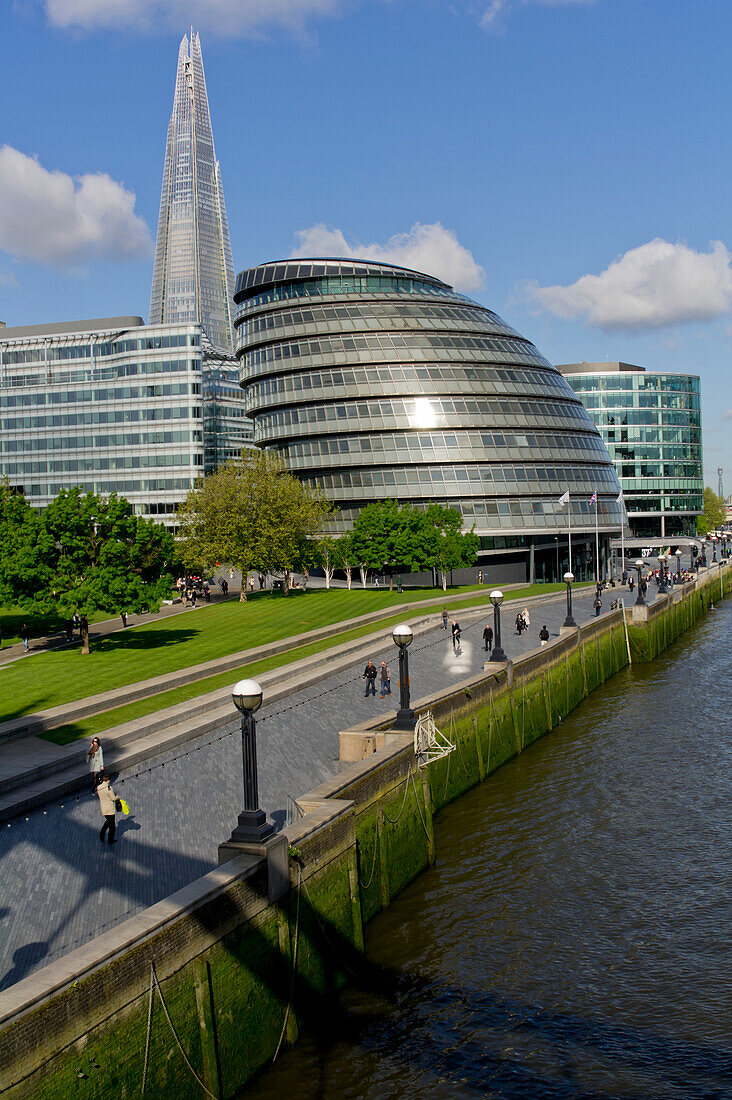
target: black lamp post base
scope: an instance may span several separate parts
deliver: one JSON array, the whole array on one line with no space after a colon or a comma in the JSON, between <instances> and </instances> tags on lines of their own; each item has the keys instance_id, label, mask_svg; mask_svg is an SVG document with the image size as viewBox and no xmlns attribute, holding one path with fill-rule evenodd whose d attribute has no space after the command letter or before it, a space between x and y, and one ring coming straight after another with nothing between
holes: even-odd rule
<instances>
[{"instance_id":1,"label":"black lamp post base","mask_svg":"<svg viewBox=\"0 0 732 1100\"><path fill-rule=\"evenodd\" d=\"M505 663L507 659L506 655L502 648L494 648L489 659L490 662Z\"/></svg>"},{"instance_id":2,"label":"black lamp post base","mask_svg":"<svg viewBox=\"0 0 732 1100\"><path fill-rule=\"evenodd\" d=\"M230 841L234 843L257 844L261 843L274 834L274 826L267 821L264 810L258 809L253 811L242 811L238 817L238 823L232 832Z\"/></svg>"},{"instance_id":3,"label":"black lamp post base","mask_svg":"<svg viewBox=\"0 0 732 1100\"><path fill-rule=\"evenodd\" d=\"M563 628L576 628L577 624L573 616L571 615L567 615L563 624Z\"/></svg>"},{"instance_id":4,"label":"black lamp post base","mask_svg":"<svg viewBox=\"0 0 732 1100\"><path fill-rule=\"evenodd\" d=\"M392 728L413 731L416 724L416 717L415 713L411 708L407 709L401 708L398 712Z\"/></svg>"}]
</instances>

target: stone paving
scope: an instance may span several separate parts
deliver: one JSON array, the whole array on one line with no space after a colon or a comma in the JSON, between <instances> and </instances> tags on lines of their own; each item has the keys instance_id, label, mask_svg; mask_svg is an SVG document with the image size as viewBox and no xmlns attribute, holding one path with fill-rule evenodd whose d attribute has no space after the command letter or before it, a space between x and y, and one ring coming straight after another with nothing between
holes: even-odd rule
<instances>
[{"instance_id":1,"label":"stone paving","mask_svg":"<svg viewBox=\"0 0 732 1100\"><path fill-rule=\"evenodd\" d=\"M232 727L213 742L204 737L119 777L114 787L130 803L130 817L118 815L117 844L101 845L97 835L102 822L97 796L89 792L34 812L0 828L0 990L136 912L156 902L216 866L218 843L228 838L240 808L242 793L241 753L237 719L232 715ZM363 663L332 675L313 658L312 685L258 713L259 799L278 829L285 823L287 796L297 797L338 770L338 731L380 712L398 708L398 661L393 644L370 655L378 667L384 658L392 669L392 700L376 698L365 698L361 675ZM486 657L481 638L486 619L473 613L459 616L464 631L460 655L454 653L450 637L438 626L416 639L410 650L410 674L413 700L479 672ZM505 607L502 642L509 658L536 647L538 631L544 623L555 637L565 616L564 599L554 599L530 608L531 628L519 639L513 625L516 605ZM581 623L593 617L591 589L574 597L575 618ZM604 611L618 594L631 603L627 590L618 588L604 593Z\"/></svg>"}]
</instances>

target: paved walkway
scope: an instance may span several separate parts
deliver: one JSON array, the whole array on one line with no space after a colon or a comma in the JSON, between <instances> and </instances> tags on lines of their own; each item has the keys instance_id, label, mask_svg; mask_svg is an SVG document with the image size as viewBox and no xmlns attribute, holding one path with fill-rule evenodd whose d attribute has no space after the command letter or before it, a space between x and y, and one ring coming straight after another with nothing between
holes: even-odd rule
<instances>
[{"instance_id":1,"label":"paved walkway","mask_svg":"<svg viewBox=\"0 0 732 1100\"><path fill-rule=\"evenodd\" d=\"M208 737L189 743L125 776L117 791L129 801L131 816L119 819L117 844L101 846L97 834L102 822L97 798L90 792L35 812L0 828L2 891L0 898L0 988L5 988L128 916L156 902L217 865L217 845L229 836L240 808L242 788L239 724L233 714L231 727L211 744ZM297 797L338 770L338 731L378 713L396 710L398 699L364 698L360 665L331 675L313 658L313 685L263 709L258 716L258 748L261 802L278 829L285 823L287 796ZM414 700L480 671L485 658L481 637L485 619L462 614L463 638L460 656L455 654L449 637L438 626L416 640L410 652L410 673ZM509 658L536 647L538 631L544 622L556 636L566 613L563 599L550 598L531 609L531 629L519 639L512 624L516 608L506 607L503 643ZM578 623L592 618L592 591L576 594L574 610ZM398 697L398 671L393 645L370 655L378 666L383 658L390 664L395 692ZM605 610L616 596L629 594L619 587L604 594Z\"/></svg>"}]
</instances>

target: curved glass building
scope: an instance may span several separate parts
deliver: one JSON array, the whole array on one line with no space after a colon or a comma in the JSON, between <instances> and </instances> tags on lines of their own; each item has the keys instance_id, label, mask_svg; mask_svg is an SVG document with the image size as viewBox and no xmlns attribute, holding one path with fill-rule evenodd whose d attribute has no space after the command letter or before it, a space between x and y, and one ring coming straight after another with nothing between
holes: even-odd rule
<instances>
[{"instance_id":1,"label":"curved glass building","mask_svg":"<svg viewBox=\"0 0 732 1100\"><path fill-rule=\"evenodd\" d=\"M695 535L695 517L703 511L703 477L700 378L693 375L650 372L639 366L620 362L582 363L558 366L595 421L613 459L620 479L632 535L642 538Z\"/></svg>"},{"instance_id":2,"label":"curved glass building","mask_svg":"<svg viewBox=\"0 0 732 1100\"><path fill-rule=\"evenodd\" d=\"M272 262L239 273L235 288L237 349L248 414L253 418L255 444L276 450L293 473L323 489L339 508L338 523L345 529L365 504L388 497L418 505L436 501L457 507L481 539L481 559L497 557L516 566L511 576L549 578L566 569L567 508L558 499L570 490L574 573L594 575L595 508L590 499L597 490L599 527L604 548L624 520L619 485L608 451L577 394L536 348L494 313L429 275L381 263L334 258Z\"/></svg>"}]
</instances>

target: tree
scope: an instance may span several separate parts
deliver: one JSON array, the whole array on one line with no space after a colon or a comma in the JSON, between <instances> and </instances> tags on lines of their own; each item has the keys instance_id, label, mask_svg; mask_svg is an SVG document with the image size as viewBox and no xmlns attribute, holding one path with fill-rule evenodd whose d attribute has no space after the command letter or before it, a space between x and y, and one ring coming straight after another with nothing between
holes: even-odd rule
<instances>
[{"instance_id":1,"label":"tree","mask_svg":"<svg viewBox=\"0 0 732 1100\"><path fill-rule=\"evenodd\" d=\"M347 588L350 592L352 588L352 577L353 569L357 562L353 546L353 541L351 533L346 533L336 540L335 547L335 565L344 569L346 576Z\"/></svg>"},{"instance_id":2,"label":"tree","mask_svg":"<svg viewBox=\"0 0 732 1100\"><path fill-rule=\"evenodd\" d=\"M705 487L703 498L704 512L696 518L696 530L698 534L702 535L715 530L726 522L726 506L723 498L719 496L709 487Z\"/></svg>"},{"instance_id":3,"label":"tree","mask_svg":"<svg viewBox=\"0 0 732 1100\"><path fill-rule=\"evenodd\" d=\"M0 534L2 538L0 586L3 602L16 602L27 611L68 617L77 612L82 619L82 653L89 654L88 616L100 610L111 614L157 610L161 600L170 590L172 578L166 571L175 554L172 535L162 526L134 515L130 502L113 494L106 499L76 487L62 492L42 513L35 512L19 497L14 497L5 488L0 494Z\"/></svg>"},{"instance_id":4,"label":"tree","mask_svg":"<svg viewBox=\"0 0 732 1100\"><path fill-rule=\"evenodd\" d=\"M453 569L474 564L479 546L479 540L473 531L462 534L462 517L459 510L432 503L426 510L426 520L432 530L434 547L432 559L433 566L441 572L443 592L447 586L447 573Z\"/></svg>"},{"instance_id":5,"label":"tree","mask_svg":"<svg viewBox=\"0 0 732 1100\"><path fill-rule=\"evenodd\" d=\"M16 604L28 608L40 592L50 587L52 564L53 539L42 525L40 511L31 508L22 494L12 492L6 483L0 486L0 605Z\"/></svg>"},{"instance_id":6,"label":"tree","mask_svg":"<svg viewBox=\"0 0 732 1100\"><path fill-rule=\"evenodd\" d=\"M290 573L302 556L303 540L315 537L332 505L321 492L306 485L287 472L281 460L270 452L243 451L240 461L231 461L199 482L179 510L181 539L186 560L202 561L211 567L215 561L226 561L240 569L244 578L250 569L257 568L270 573L284 572L286 594L289 589ZM240 599L247 599L243 583Z\"/></svg>"},{"instance_id":7,"label":"tree","mask_svg":"<svg viewBox=\"0 0 732 1100\"><path fill-rule=\"evenodd\" d=\"M367 505L359 513L354 522L351 545L353 554L362 571L362 581L365 585L364 571L369 569L390 572L390 590L393 590L393 575L396 568L405 565L406 553L405 527L401 510L397 502L392 499Z\"/></svg>"},{"instance_id":8,"label":"tree","mask_svg":"<svg viewBox=\"0 0 732 1100\"><path fill-rule=\"evenodd\" d=\"M330 588L335 569L341 565L339 540L331 535L326 534L322 534L317 538L317 543L320 559L324 572L326 589Z\"/></svg>"}]
</instances>

